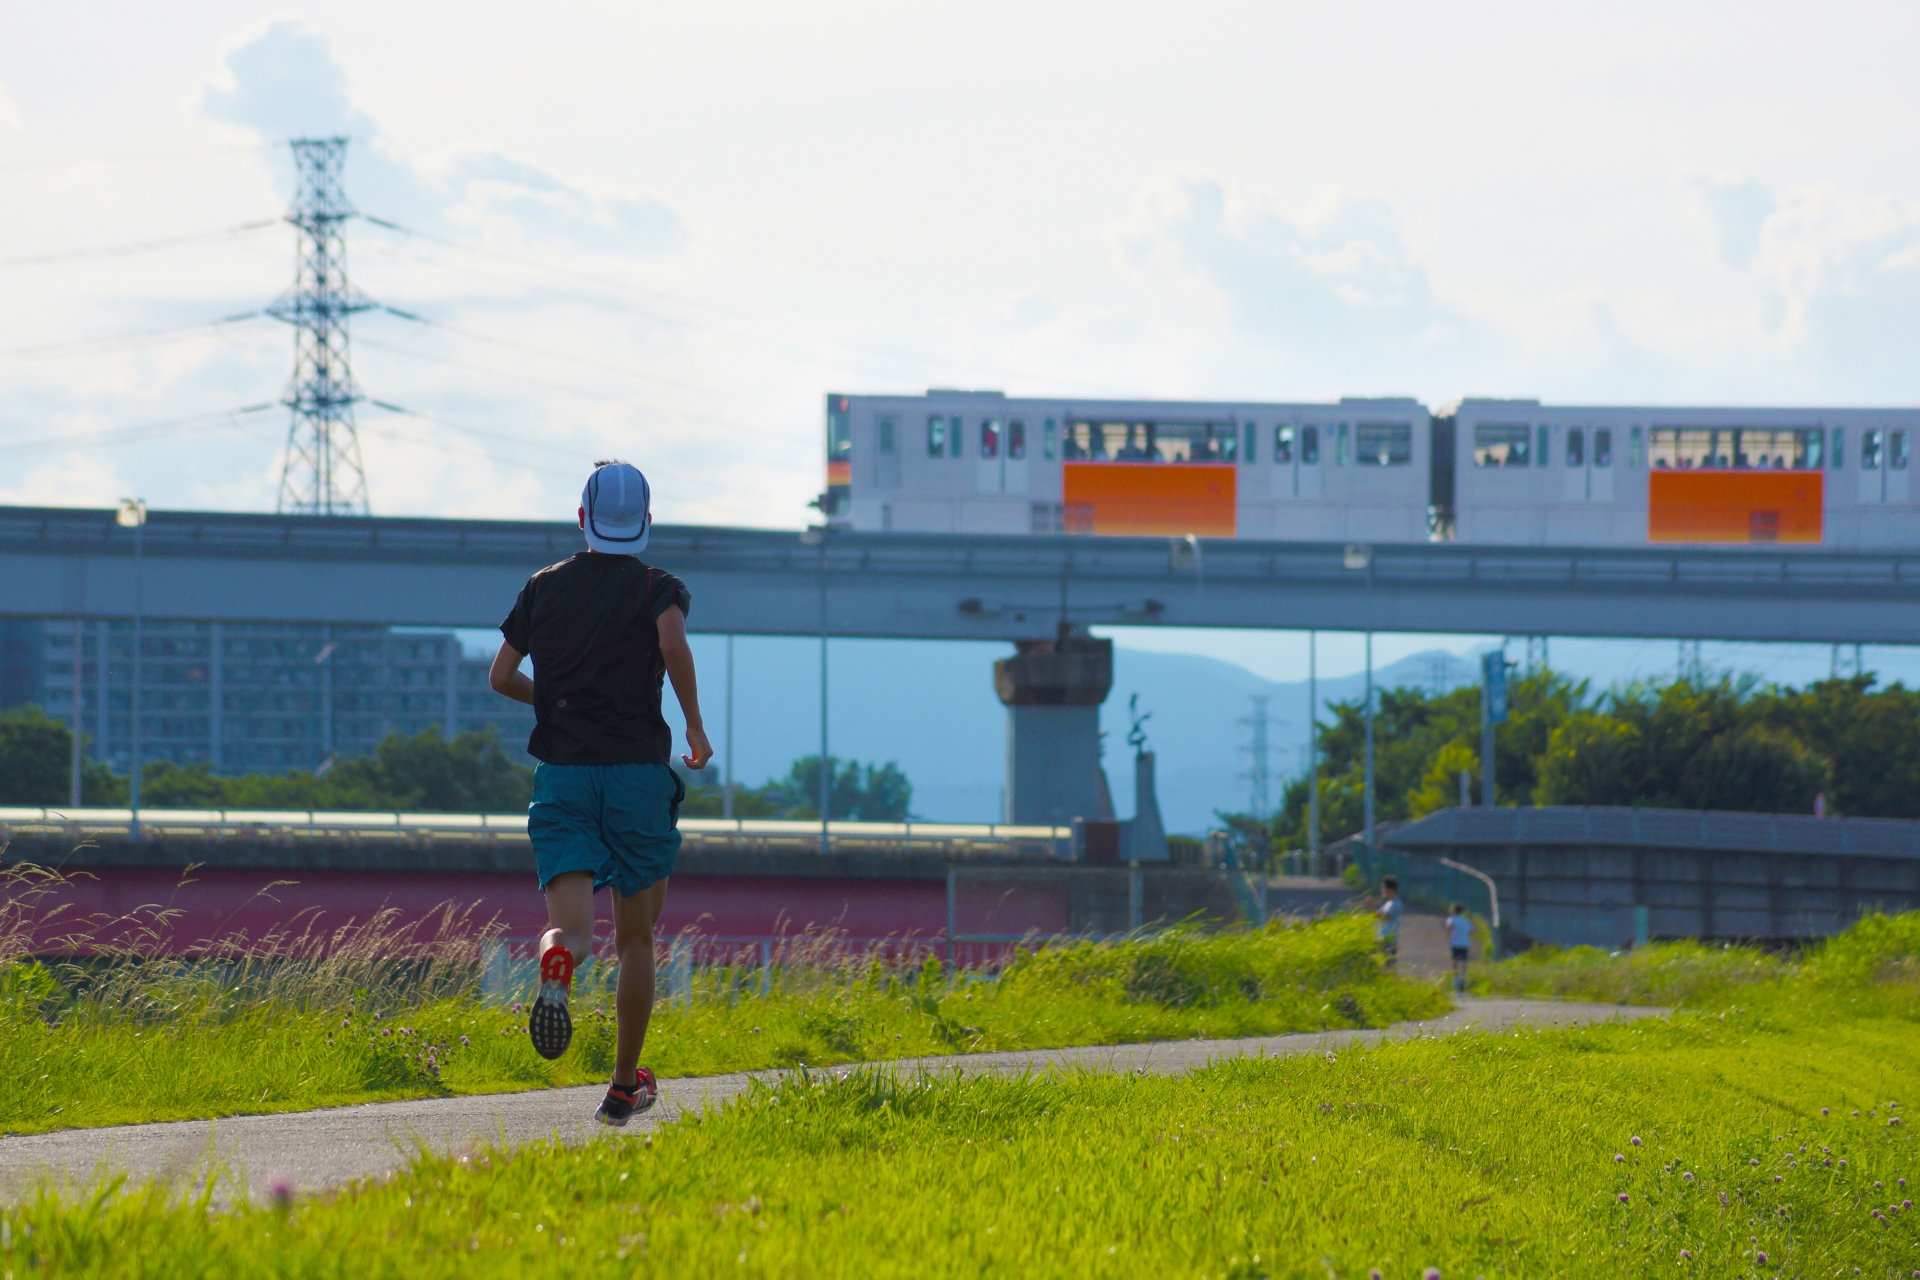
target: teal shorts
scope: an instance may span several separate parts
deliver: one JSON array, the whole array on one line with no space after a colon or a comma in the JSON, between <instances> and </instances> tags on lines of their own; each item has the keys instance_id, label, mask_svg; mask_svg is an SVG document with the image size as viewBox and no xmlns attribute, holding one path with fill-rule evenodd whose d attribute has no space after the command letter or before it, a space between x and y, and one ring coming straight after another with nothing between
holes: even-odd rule
<instances>
[{"instance_id":1,"label":"teal shorts","mask_svg":"<svg viewBox=\"0 0 1920 1280\"><path fill-rule=\"evenodd\" d=\"M610 884L621 897L631 896L672 874L681 842L677 827L678 807L685 794L683 782L669 766L653 764L563 765L537 764L527 829L534 849L539 884L543 890L555 876L570 872L591 872L595 891Z\"/></svg>"}]
</instances>

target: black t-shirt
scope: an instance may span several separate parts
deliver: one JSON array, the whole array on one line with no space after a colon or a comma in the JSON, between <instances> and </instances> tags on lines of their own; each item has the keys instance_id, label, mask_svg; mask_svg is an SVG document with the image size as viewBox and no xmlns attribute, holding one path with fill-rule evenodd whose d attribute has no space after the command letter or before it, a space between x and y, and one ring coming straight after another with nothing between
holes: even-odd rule
<instances>
[{"instance_id":1,"label":"black t-shirt","mask_svg":"<svg viewBox=\"0 0 1920 1280\"><path fill-rule=\"evenodd\" d=\"M500 629L508 646L532 657L536 721L527 749L535 759L559 765L669 764L673 737L660 711L665 668L658 641L657 618L670 606L690 609L690 593L680 578L632 557L583 551L530 577Z\"/></svg>"}]
</instances>

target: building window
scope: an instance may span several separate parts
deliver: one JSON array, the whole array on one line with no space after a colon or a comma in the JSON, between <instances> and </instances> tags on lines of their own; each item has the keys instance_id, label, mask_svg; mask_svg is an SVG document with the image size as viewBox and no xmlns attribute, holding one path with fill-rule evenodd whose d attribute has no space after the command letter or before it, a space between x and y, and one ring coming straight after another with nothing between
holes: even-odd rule
<instances>
[{"instance_id":1,"label":"building window","mask_svg":"<svg viewBox=\"0 0 1920 1280\"><path fill-rule=\"evenodd\" d=\"M1288 425L1280 425L1275 428L1274 458L1277 465L1290 465L1293 459L1295 428Z\"/></svg>"},{"instance_id":2,"label":"building window","mask_svg":"<svg viewBox=\"0 0 1920 1280\"><path fill-rule=\"evenodd\" d=\"M1477 424L1474 429L1473 463L1479 467L1526 467L1529 461L1530 429L1524 425L1504 424Z\"/></svg>"},{"instance_id":3,"label":"building window","mask_svg":"<svg viewBox=\"0 0 1920 1280\"><path fill-rule=\"evenodd\" d=\"M1593 435L1593 467L1598 468L1609 468L1611 464L1611 430L1607 428L1595 428Z\"/></svg>"},{"instance_id":4,"label":"building window","mask_svg":"<svg viewBox=\"0 0 1920 1280\"><path fill-rule=\"evenodd\" d=\"M1023 460L1026 456L1026 433L1024 421L1015 420L1008 423L1006 445L1008 458L1012 460Z\"/></svg>"},{"instance_id":5,"label":"building window","mask_svg":"<svg viewBox=\"0 0 1920 1280\"><path fill-rule=\"evenodd\" d=\"M1056 458L1058 449L1058 435L1055 420L1048 419L1043 422L1043 455L1045 459L1052 460Z\"/></svg>"},{"instance_id":6,"label":"building window","mask_svg":"<svg viewBox=\"0 0 1920 1280\"><path fill-rule=\"evenodd\" d=\"M945 419L939 416L930 416L928 428L928 453L930 457L940 457L944 455L947 440Z\"/></svg>"},{"instance_id":7,"label":"building window","mask_svg":"<svg viewBox=\"0 0 1920 1280\"><path fill-rule=\"evenodd\" d=\"M1568 428L1566 439L1566 465L1570 468L1580 468L1585 466L1585 441L1583 428Z\"/></svg>"},{"instance_id":8,"label":"building window","mask_svg":"<svg viewBox=\"0 0 1920 1280\"><path fill-rule=\"evenodd\" d=\"M982 458L989 459L997 458L999 453L1001 426L998 420L988 419L982 421L980 433L980 454Z\"/></svg>"},{"instance_id":9,"label":"building window","mask_svg":"<svg viewBox=\"0 0 1920 1280\"><path fill-rule=\"evenodd\" d=\"M895 452L897 423L895 419L883 417L878 420L876 430L876 448L880 454L891 454Z\"/></svg>"},{"instance_id":10,"label":"building window","mask_svg":"<svg viewBox=\"0 0 1920 1280\"><path fill-rule=\"evenodd\" d=\"M1403 466L1411 463L1412 426L1405 423L1362 423L1357 426L1357 461L1364 466Z\"/></svg>"},{"instance_id":11,"label":"building window","mask_svg":"<svg viewBox=\"0 0 1920 1280\"><path fill-rule=\"evenodd\" d=\"M1302 465L1318 465L1320 460L1320 450L1319 427L1311 425L1301 427L1300 442L1300 456Z\"/></svg>"}]
</instances>

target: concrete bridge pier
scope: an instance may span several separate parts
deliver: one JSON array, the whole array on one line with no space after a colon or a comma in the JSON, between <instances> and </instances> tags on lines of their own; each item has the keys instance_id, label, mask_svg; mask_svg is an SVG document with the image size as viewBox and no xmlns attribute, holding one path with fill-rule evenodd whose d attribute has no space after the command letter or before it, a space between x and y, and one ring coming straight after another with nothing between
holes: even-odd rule
<instances>
[{"instance_id":1,"label":"concrete bridge pier","mask_svg":"<svg viewBox=\"0 0 1920 1280\"><path fill-rule=\"evenodd\" d=\"M1005 821L1012 824L1068 825L1076 818L1111 819L1115 813L1101 764L1099 708L1112 687L1112 641L1089 638L1063 622L1055 639L1016 641L1017 654L994 663L995 690L1008 712L1007 732Z\"/></svg>"}]
</instances>

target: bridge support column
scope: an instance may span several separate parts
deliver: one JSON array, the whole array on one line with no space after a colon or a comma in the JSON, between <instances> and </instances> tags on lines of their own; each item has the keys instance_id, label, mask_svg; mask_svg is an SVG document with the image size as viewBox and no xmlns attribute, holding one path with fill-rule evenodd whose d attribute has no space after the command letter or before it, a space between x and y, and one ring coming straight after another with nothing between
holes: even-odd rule
<instances>
[{"instance_id":1,"label":"bridge support column","mask_svg":"<svg viewBox=\"0 0 1920 1280\"><path fill-rule=\"evenodd\" d=\"M1005 822L1023 825L1068 825L1076 818L1112 818L1112 804L1100 761L1099 707L1112 686L1112 642L1077 635L1064 624L1055 641L1019 641L1017 655L994 663L995 689L1008 711Z\"/></svg>"}]
</instances>

